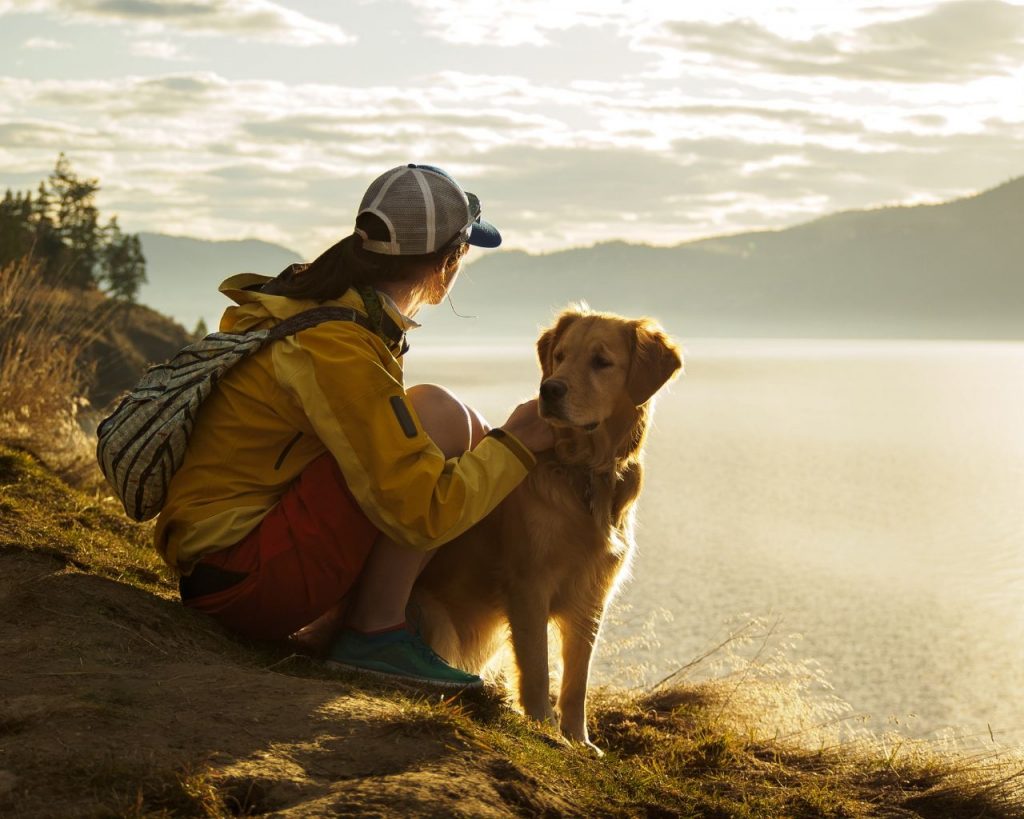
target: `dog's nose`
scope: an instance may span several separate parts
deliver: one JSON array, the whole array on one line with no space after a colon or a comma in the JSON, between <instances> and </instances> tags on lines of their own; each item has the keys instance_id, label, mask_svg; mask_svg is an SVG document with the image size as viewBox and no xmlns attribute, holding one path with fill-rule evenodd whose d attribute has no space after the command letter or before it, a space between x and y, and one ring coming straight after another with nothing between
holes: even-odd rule
<instances>
[{"instance_id":1,"label":"dog's nose","mask_svg":"<svg viewBox=\"0 0 1024 819\"><path fill-rule=\"evenodd\" d=\"M567 393L567 385L564 381L557 379L547 379L540 385L540 394L543 400L550 402L559 400Z\"/></svg>"}]
</instances>

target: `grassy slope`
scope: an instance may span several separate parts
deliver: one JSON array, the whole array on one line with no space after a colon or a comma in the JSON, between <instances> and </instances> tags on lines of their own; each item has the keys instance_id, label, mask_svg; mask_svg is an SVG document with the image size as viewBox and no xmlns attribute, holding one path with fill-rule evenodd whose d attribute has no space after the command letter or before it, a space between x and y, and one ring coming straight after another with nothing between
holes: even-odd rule
<instances>
[{"instance_id":1,"label":"grassy slope","mask_svg":"<svg viewBox=\"0 0 1024 819\"><path fill-rule=\"evenodd\" d=\"M1015 786L1020 780L1020 763L940 757L923 750L883 752L846 745L812 751L756 737L719 684L673 688L651 695L603 690L593 697L594 740L609 752L603 760L565 746L509 709L497 693L449 699L390 689L321 670L315 663L273 647L241 643L176 603L172 578L147 547L148 528L128 524L108 500L74 491L25 455L0 447L0 813L6 816L221 815L279 812L294 814L525 816L583 815L1012 817L1024 815Z\"/></svg>"}]
</instances>

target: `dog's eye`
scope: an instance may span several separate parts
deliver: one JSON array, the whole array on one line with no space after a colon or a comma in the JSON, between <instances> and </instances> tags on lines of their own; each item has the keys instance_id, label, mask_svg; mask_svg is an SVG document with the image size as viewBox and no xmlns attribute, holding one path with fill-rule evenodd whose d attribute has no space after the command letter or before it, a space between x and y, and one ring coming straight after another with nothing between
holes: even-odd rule
<instances>
[{"instance_id":1,"label":"dog's eye","mask_svg":"<svg viewBox=\"0 0 1024 819\"><path fill-rule=\"evenodd\" d=\"M595 369L604 369L613 366L613 362L602 356L598 355L592 359L592 367Z\"/></svg>"}]
</instances>

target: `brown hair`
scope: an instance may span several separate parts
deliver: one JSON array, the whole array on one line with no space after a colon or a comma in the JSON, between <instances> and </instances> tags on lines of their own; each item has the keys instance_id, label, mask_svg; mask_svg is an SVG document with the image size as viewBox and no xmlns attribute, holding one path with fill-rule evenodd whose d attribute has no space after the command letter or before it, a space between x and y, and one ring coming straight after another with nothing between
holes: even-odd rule
<instances>
[{"instance_id":1,"label":"brown hair","mask_svg":"<svg viewBox=\"0 0 1024 819\"><path fill-rule=\"evenodd\" d=\"M440 301L469 246L458 237L447 246L431 254L396 256L375 253L362 248L363 239L355 233L344 238L326 250L311 263L291 265L263 288L263 292L298 299L306 299L321 302L338 298L350 288L367 285L374 286L387 282L413 282L421 275L425 264L439 270L438 274L430 277L423 285L428 301ZM356 226L367 233L369 238L387 240L389 234L384 222L372 214L363 214L358 218Z\"/></svg>"}]
</instances>

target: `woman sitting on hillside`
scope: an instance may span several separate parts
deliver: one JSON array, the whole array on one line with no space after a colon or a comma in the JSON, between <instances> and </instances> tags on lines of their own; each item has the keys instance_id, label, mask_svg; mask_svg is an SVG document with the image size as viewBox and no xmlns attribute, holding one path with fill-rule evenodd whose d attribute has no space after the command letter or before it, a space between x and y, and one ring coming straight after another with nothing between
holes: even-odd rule
<instances>
[{"instance_id":1,"label":"woman sitting on hillside","mask_svg":"<svg viewBox=\"0 0 1024 819\"><path fill-rule=\"evenodd\" d=\"M406 331L418 325L410 319L423 305L439 303L452 287L469 245L497 247L502 239L494 227L480 218L480 201L437 167L411 165L394 168L372 182L361 203L354 232L307 265L294 265L275 279L247 274L230 277L219 289L238 304L226 310L220 330L237 333L261 328L321 305L351 307L362 317L360 321L328 321L271 344L230 371L205 402L154 533L157 546L168 562L182 571L181 591L184 604L209 614L239 634L262 639L285 638L345 602L346 626L333 639L328 659L340 666L446 686L479 686L479 678L449 666L405 626L405 610L413 584L435 549L482 519L520 483L535 462L534 454L553 446L552 432L538 416L535 398L517 407L502 427L488 431L479 416L442 388L427 384L404 390L402 368Z\"/></svg>"}]
</instances>

